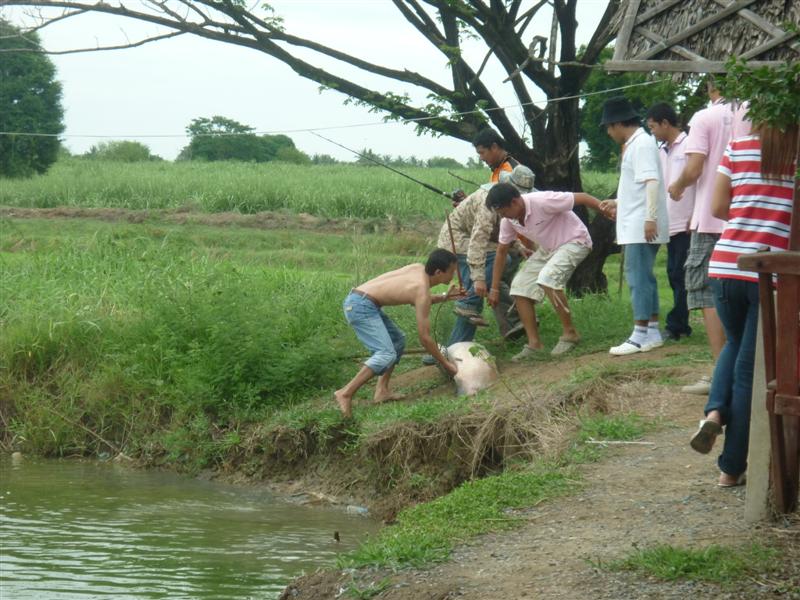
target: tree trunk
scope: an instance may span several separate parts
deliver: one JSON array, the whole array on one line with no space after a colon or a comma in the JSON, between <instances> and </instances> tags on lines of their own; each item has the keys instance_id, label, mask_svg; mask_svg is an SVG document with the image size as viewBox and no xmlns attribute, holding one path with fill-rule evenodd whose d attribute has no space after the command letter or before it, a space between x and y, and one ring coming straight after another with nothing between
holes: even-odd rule
<instances>
[{"instance_id":1,"label":"tree trunk","mask_svg":"<svg viewBox=\"0 0 800 600\"><path fill-rule=\"evenodd\" d=\"M530 125L532 132L541 134L542 138L534 140L533 151L520 147L510 147L509 151L522 163L532 168L536 176L535 185L539 190L560 190L578 192L582 191L578 150L579 136L578 100L551 103L547 110L547 123L545 128L538 123ZM615 242L615 224L598 213L590 222L589 212L584 206L577 206L575 212L587 226L593 242L592 252L578 267L568 282L568 291L574 296L579 297L586 293L607 293L607 279L603 271L606 259L611 254L620 251Z\"/></svg>"}]
</instances>

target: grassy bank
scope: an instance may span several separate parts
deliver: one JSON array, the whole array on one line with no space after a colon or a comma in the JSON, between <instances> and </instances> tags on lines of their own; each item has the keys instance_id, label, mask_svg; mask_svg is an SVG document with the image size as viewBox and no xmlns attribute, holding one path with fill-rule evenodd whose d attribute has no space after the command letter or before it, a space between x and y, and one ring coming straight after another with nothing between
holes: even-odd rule
<instances>
[{"instance_id":1,"label":"grassy bank","mask_svg":"<svg viewBox=\"0 0 800 600\"><path fill-rule=\"evenodd\" d=\"M420 259L433 242L412 231L388 235L352 235L144 223L139 225L68 220L6 220L0 222L0 385L7 445L46 455L97 454L116 449L135 456L185 465L193 469L218 465L238 446L246 423L295 423L302 427L337 421L327 394L351 378L364 351L341 316L341 301L350 287L382 271ZM588 296L571 304L582 338L578 353L603 350L630 332L629 297ZM369 419L399 420L412 413L437 414L460 409L450 399L406 408L376 407L360 413ZM409 347L417 346L412 310L398 306L386 310L409 334ZM560 331L551 307L542 308L542 332L545 343L553 346ZM502 361L518 348L498 343L494 326L478 335ZM454 319L447 308L433 314L437 338L445 340ZM613 290L618 271L613 258L607 271ZM413 355L402 362L399 372L419 365ZM667 306L668 286L660 288ZM538 361L554 360L545 354Z\"/></svg>"},{"instance_id":2,"label":"grassy bank","mask_svg":"<svg viewBox=\"0 0 800 600\"><path fill-rule=\"evenodd\" d=\"M203 163L197 162L119 163L72 158L57 162L47 174L24 180L0 179L0 205L43 208L66 206L148 209L176 208L189 205L208 212L237 211L244 213L285 210L294 213L308 213L322 217L399 218L422 216L440 219L449 205L447 200L400 176L382 168L347 165L323 166L302 166L279 163ZM475 189L450 175L447 169L408 168L409 175L447 192L460 187L469 193ZM616 176L590 172L584 174L584 189L600 197L606 197L616 187ZM488 170L458 170L456 175L479 184L488 180Z\"/></svg>"}]
</instances>

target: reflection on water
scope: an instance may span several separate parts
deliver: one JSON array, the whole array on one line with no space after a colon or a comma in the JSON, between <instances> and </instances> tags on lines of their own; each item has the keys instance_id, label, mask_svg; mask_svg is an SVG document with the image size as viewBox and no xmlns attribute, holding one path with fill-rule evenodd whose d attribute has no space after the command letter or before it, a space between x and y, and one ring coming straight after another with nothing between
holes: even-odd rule
<instances>
[{"instance_id":1,"label":"reflection on water","mask_svg":"<svg viewBox=\"0 0 800 600\"><path fill-rule=\"evenodd\" d=\"M28 459L12 464L8 456L0 457L0 597L4 599L143 599L276 598L289 580L300 572L333 563L337 554L354 547L366 534L378 528L374 522L333 509L305 507L279 502L266 492L180 477L172 474L137 471L110 464L63 461L33 461ZM334 531L340 531L341 543L333 541Z\"/></svg>"}]
</instances>

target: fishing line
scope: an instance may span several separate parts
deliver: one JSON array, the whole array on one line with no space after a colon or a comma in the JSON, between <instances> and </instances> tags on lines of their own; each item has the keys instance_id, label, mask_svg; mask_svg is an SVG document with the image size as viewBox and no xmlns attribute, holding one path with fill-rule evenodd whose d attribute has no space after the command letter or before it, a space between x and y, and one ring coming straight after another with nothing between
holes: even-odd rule
<instances>
[{"instance_id":1,"label":"fishing line","mask_svg":"<svg viewBox=\"0 0 800 600\"><path fill-rule=\"evenodd\" d=\"M598 91L527 102L482 109L449 113L451 118L488 113L501 110L534 106L538 103L550 104L567 100L585 98L590 96L615 92L637 87L652 85L663 82L663 80L652 80ZM187 134L136 134L132 135L118 134L63 134L49 133L0 131L0 135L16 135L34 137L91 138L137 139L158 138L188 138ZM345 129L388 125L393 123L384 121L351 124L281 130L251 131L249 135L270 135L304 133L313 133L317 135L316 131L339 129ZM442 118L439 116L427 116L404 119L400 119L397 123L419 123ZM192 137L219 137L248 135L239 133L222 133L197 134Z\"/></svg>"}]
</instances>

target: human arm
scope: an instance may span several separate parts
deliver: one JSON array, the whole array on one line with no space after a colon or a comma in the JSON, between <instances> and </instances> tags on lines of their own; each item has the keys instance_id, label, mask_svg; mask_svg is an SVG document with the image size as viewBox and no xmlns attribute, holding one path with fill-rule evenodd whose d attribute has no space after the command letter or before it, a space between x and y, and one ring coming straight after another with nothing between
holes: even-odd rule
<instances>
[{"instance_id":1,"label":"human arm","mask_svg":"<svg viewBox=\"0 0 800 600\"><path fill-rule=\"evenodd\" d=\"M644 234L645 240L649 243L655 241L658 235L657 225L658 205L659 190L660 182L656 179L650 179L645 182L646 208L646 217L644 225Z\"/></svg>"},{"instance_id":2,"label":"human arm","mask_svg":"<svg viewBox=\"0 0 800 600\"><path fill-rule=\"evenodd\" d=\"M728 175L721 173L717 173L712 195L711 208L711 212L713 216L719 219L728 220L729 212L731 201L731 180Z\"/></svg>"},{"instance_id":3,"label":"human arm","mask_svg":"<svg viewBox=\"0 0 800 600\"><path fill-rule=\"evenodd\" d=\"M429 294L425 293L415 301L416 320L419 338L421 344L427 351L444 369L448 374L453 375L457 374L458 369L456 365L445 358L442 354L432 336L430 330L430 311L431 303Z\"/></svg>"},{"instance_id":4,"label":"human arm","mask_svg":"<svg viewBox=\"0 0 800 600\"><path fill-rule=\"evenodd\" d=\"M686 153L686 164L681 174L668 188L668 192L670 197L673 201L677 201L681 199L686 188L695 184L702 173L705 164L706 156L700 153Z\"/></svg>"},{"instance_id":5,"label":"human arm","mask_svg":"<svg viewBox=\"0 0 800 600\"><path fill-rule=\"evenodd\" d=\"M489 292L488 299L489 304L493 307L499 305L500 295L500 286L510 244L498 244L493 268L493 272L491 288Z\"/></svg>"},{"instance_id":6,"label":"human arm","mask_svg":"<svg viewBox=\"0 0 800 600\"><path fill-rule=\"evenodd\" d=\"M614 220L616 219L617 207L617 201L613 199L608 199L601 202L601 209L608 219Z\"/></svg>"},{"instance_id":7,"label":"human arm","mask_svg":"<svg viewBox=\"0 0 800 600\"><path fill-rule=\"evenodd\" d=\"M475 221L471 233L467 253L467 261L470 271L470 277L474 283L474 292L481 297L485 297L487 292L487 285L485 273L486 257L493 244L491 238L499 218L493 211L482 205L475 214Z\"/></svg>"},{"instance_id":8,"label":"human arm","mask_svg":"<svg viewBox=\"0 0 800 600\"><path fill-rule=\"evenodd\" d=\"M460 287L458 285L452 284L449 289L448 292L439 294L431 295L430 300L431 304L436 304L448 301L449 300L463 298L466 294L462 292Z\"/></svg>"},{"instance_id":9,"label":"human arm","mask_svg":"<svg viewBox=\"0 0 800 600\"><path fill-rule=\"evenodd\" d=\"M582 205L591 208L609 218L613 218L608 211L610 207L607 203L608 201L601 202L595 197L585 193L577 192L574 195L574 205Z\"/></svg>"}]
</instances>

